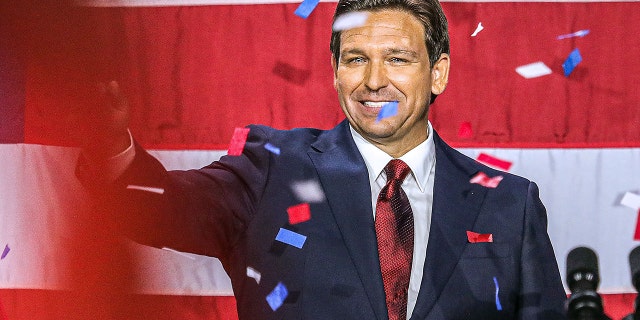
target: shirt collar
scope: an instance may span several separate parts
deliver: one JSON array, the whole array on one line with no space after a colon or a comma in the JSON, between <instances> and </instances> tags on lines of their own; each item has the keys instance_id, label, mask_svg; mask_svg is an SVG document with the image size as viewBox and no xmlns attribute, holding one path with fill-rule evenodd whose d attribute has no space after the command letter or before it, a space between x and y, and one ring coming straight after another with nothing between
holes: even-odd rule
<instances>
[{"instance_id":1,"label":"shirt collar","mask_svg":"<svg viewBox=\"0 0 640 320\"><path fill-rule=\"evenodd\" d=\"M435 161L435 146L433 136L433 130L430 122L428 122L428 138L423 142L399 158L405 162L411 168L411 173L416 181L419 188L423 193L425 189L430 169ZM392 157L368 141L357 132L350 125L350 131L355 143L361 154L367 167L370 181L375 181L380 175L389 161L393 159Z\"/></svg>"}]
</instances>

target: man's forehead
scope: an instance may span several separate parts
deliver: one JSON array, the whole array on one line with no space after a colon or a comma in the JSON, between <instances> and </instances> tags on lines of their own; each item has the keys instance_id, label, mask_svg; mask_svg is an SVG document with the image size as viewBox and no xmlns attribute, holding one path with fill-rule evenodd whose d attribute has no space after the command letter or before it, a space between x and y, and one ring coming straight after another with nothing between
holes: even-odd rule
<instances>
[{"instance_id":1,"label":"man's forehead","mask_svg":"<svg viewBox=\"0 0 640 320\"><path fill-rule=\"evenodd\" d=\"M418 38L414 40L424 40L424 27L418 18L407 12L402 10L383 10L379 11L370 11L368 15L367 20L364 24L341 32L341 41L347 41L354 37L394 37L411 39Z\"/></svg>"},{"instance_id":2,"label":"man's forehead","mask_svg":"<svg viewBox=\"0 0 640 320\"><path fill-rule=\"evenodd\" d=\"M395 46L406 47L425 46L424 28L420 21L408 12L397 10L383 10L371 12L366 23L358 27L343 31L340 38L341 47L341 51L353 49L353 47L376 46Z\"/></svg>"}]
</instances>

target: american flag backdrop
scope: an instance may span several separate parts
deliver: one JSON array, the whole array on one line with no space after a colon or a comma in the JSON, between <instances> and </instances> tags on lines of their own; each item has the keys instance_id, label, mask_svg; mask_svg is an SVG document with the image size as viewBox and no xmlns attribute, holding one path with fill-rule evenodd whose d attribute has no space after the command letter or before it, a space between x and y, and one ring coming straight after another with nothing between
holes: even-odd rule
<instances>
[{"instance_id":1,"label":"american flag backdrop","mask_svg":"<svg viewBox=\"0 0 640 320\"><path fill-rule=\"evenodd\" d=\"M329 47L334 1L321 1L306 19L294 14L301 1L275 0L87 0L71 3L25 2L0 4L0 261L0 319L125 318L120 312L137 315L142 319L237 319L229 280L217 259L149 247L92 233L89 225L102 223L98 211L91 207L74 173L82 131L78 125L95 103L88 94L98 81L118 80L130 101L132 111L131 130L136 139L172 170L201 167L225 154L234 128L257 122L279 128L308 127L331 128L343 118L333 86ZM490 156L510 164L508 171L535 180L548 213L548 229L564 279L566 254L575 246L589 246L599 254L600 289L608 315L617 320L632 310L636 289L631 285L628 254L639 243L635 238L640 205L640 131L640 23L640 2L578 1L521 2L517 1L447 1L442 4L449 21L452 66L448 88L430 108L432 124L445 141L471 157ZM534 64L549 68L537 76L523 73L519 67ZM567 58L577 48L581 59L567 76Z\"/></svg>"}]
</instances>

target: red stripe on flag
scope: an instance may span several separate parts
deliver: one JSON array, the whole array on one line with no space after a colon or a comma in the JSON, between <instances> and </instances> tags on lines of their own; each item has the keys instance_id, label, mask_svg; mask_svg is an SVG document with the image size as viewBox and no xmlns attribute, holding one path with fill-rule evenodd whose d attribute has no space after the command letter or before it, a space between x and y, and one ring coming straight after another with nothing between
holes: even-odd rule
<instances>
[{"instance_id":1,"label":"red stripe on flag","mask_svg":"<svg viewBox=\"0 0 640 320\"><path fill-rule=\"evenodd\" d=\"M92 107L92 100L79 98L79 93L95 80L118 78L131 101L133 134L143 146L158 149L186 149L225 145L236 127L256 123L282 128L305 127L329 128L344 118L336 98L328 48L331 16L336 3L322 2L308 19L297 19L293 14L298 3L243 6L226 5L193 7L87 8L66 13L55 10L25 14L18 22L31 24L19 34L24 42L26 75L25 142L69 145L77 124L71 113ZM488 2L484 3L444 2L443 6L450 22L452 62L449 85L430 111L430 119L441 136L452 145L462 147L640 147L640 114L634 106L640 99L640 92L633 86L640 81L640 62L631 48L640 47L640 13L635 2L582 3L576 2ZM541 60L552 69L553 74L527 80L516 73L515 67ZM561 63L574 48L579 48L584 59L568 78L563 75ZM574 32L576 28L591 30L585 37L557 40L558 35ZM459 135L459 123L468 123L473 132ZM625 27L618 32L611 32L610 20ZM481 21L485 29L475 37L470 36ZM540 15L551 23L539 23Z\"/></svg>"}]
</instances>

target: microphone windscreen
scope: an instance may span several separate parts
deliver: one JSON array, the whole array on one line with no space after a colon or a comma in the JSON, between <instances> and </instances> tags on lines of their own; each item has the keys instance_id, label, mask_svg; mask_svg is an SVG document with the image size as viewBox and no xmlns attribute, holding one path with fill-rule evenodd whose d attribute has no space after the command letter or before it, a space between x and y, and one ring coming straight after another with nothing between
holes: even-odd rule
<instances>
[{"instance_id":1,"label":"microphone windscreen","mask_svg":"<svg viewBox=\"0 0 640 320\"><path fill-rule=\"evenodd\" d=\"M637 246L630 252L629 257L629 262L631 271L632 279L633 284L636 289L636 290L640 290L638 288L640 284L640 246Z\"/></svg>"},{"instance_id":2,"label":"microphone windscreen","mask_svg":"<svg viewBox=\"0 0 640 320\"><path fill-rule=\"evenodd\" d=\"M571 279L574 273L579 272L590 272L596 275L600 274L599 273L598 266L598 262L596 253L592 249L585 247L576 247L570 251L567 257L566 263L567 273L567 279Z\"/></svg>"}]
</instances>

